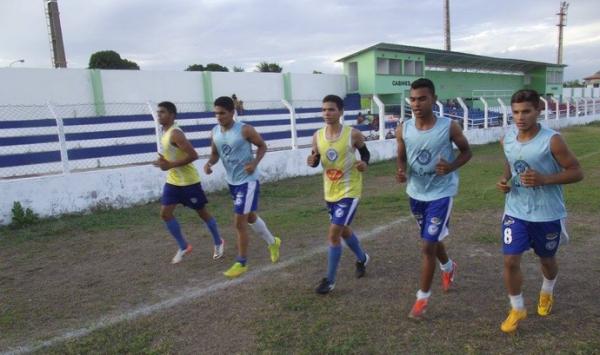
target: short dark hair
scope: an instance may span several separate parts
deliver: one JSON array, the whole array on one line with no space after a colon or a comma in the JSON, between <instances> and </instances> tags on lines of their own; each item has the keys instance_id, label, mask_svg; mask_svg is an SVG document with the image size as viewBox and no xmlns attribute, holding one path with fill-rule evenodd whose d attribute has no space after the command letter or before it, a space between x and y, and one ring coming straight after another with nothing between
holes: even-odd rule
<instances>
[{"instance_id":1,"label":"short dark hair","mask_svg":"<svg viewBox=\"0 0 600 355\"><path fill-rule=\"evenodd\" d=\"M232 98L227 96L222 96L217 98L214 102L214 106L218 106L223 108L227 110L228 111L234 111L235 107L234 106L234 102Z\"/></svg>"},{"instance_id":2,"label":"short dark hair","mask_svg":"<svg viewBox=\"0 0 600 355\"><path fill-rule=\"evenodd\" d=\"M163 101L158 104L158 107L161 107L165 109L170 113L176 115L177 115L177 110L176 105L169 101Z\"/></svg>"},{"instance_id":3,"label":"short dark hair","mask_svg":"<svg viewBox=\"0 0 600 355\"><path fill-rule=\"evenodd\" d=\"M538 92L534 90L530 89L523 89L514 93L511 98L511 104L516 103L530 102L536 109L540 109L540 96Z\"/></svg>"},{"instance_id":4,"label":"short dark hair","mask_svg":"<svg viewBox=\"0 0 600 355\"><path fill-rule=\"evenodd\" d=\"M411 83L411 89L416 90L416 89L425 88L429 89L432 95L435 95L435 88L434 84L431 80L424 78L419 78Z\"/></svg>"},{"instance_id":5,"label":"short dark hair","mask_svg":"<svg viewBox=\"0 0 600 355\"><path fill-rule=\"evenodd\" d=\"M342 98L336 95L335 95L331 94L333 95L328 95L323 98L322 103L331 102L335 103L338 109L338 110L342 111L344 108L344 103Z\"/></svg>"}]
</instances>

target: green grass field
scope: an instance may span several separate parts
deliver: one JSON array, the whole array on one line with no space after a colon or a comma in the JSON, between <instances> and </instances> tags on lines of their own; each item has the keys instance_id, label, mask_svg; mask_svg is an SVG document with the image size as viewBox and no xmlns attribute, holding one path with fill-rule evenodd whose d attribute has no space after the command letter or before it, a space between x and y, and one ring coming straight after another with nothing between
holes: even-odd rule
<instances>
[{"instance_id":1,"label":"green grass field","mask_svg":"<svg viewBox=\"0 0 600 355\"><path fill-rule=\"evenodd\" d=\"M312 291L326 268L326 254L322 253L261 274L239 284L130 320L96 330L85 336L40 349L38 353L271 353L498 353L600 353L600 311L595 294L600 284L600 265L596 250L600 243L600 165L600 123L563 130L567 143L579 158L585 173L584 182L564 187L572 243L559 252L560 271L554 313L544 320L533 311L542 277L533 254L524 257L525 293L529 316L516 336L502 335L498 328L509 306L502 283L502 260L499 231L504 197L493 187L502 170L502 153L498 144L473 147L475 157L460 171L461 185L455 200L448 251L460 266L456 291L443 295L437 273L427 320L417 323L406 319L417 288L420 257L417 228L410 215L404 187L394 181L395 164L391 161L373 164L366 173L363 196L353 226L360 234L396 221L393 226L363 242L373 259L365 279L354 280L352 254L344 250L335 292L323 298ZM131 309L172 298L182 290L206 287L224 280L221 274L234 259L231 201L225 191L209 194L209 206L229 244L225 260L214 262L210 257L210 237L193 212L179 208L176 213L188 240L194 245L194 252L178 266L168 264L176 247L158 217L158 202L122 210L101 209L89 214L49 219L18 230L2 227L0 234L0 352L56 337L67 331L93 325L101 318L117 316ZM322 198L321 176L311 176L262 185L260 214L276 235L283 239L282 261L326 244L327 213ZM251 238L250 269L264 268L270 263L262 240Z\"/></svg>"}]
</instances>

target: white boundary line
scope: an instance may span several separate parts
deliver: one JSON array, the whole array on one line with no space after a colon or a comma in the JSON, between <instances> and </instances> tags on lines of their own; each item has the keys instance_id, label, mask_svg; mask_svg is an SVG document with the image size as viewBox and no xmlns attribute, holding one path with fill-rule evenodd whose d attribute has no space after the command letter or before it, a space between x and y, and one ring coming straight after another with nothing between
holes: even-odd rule
<instances>
[{"instance_id":1,"label":"white boundary line","mask_svg":"<svg viewBox=\"0 0 600 355\"><path fill-rule=\"evenodd\" d=\"M80 338L86 336L95 331L115 325L126 321L130 321L162 311L193 300L198 299L224 289L235 286L254 279L267 273L279 270L309 258L317 254L325 253L327 250L327 246L321 246L310 250L306 253L285 260L274 264L269 264L258 268L237 279L216 282L209 286L198 288L188 288L178 291L175 296L153 304L139 306L117 316L109 316L103 317L88 326L77 329L67 331L60 335L43 341L38 341L13 347L1 353L0 355L13 355L29 353L35 351L67 341ZM403 217L385 225L376 227L369 231L358 234L360 240L366 240L371 239L384 231L404 223L410 219L407 217Z\"/></svg>"}]
</instances>

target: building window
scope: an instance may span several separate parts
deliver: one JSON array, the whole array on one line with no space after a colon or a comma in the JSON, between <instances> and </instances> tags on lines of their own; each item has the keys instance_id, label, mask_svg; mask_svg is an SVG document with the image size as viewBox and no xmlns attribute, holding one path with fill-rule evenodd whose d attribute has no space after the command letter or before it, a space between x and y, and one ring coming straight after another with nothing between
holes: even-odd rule
<instances>
[{"instance_id":1,"label":"building window","mask_svg":"<svg viewBox=\"0 0 600 355\"><path fill-rule=\"evenodd\" d=\"M404 75L417 76L422 76L423 74L423 62L421 61L405 60L404 63Z\"/></svg>"},{"instance_id":2,"label":"building window","mask_svg":"<svg viewBox=\"0 0 600 355\"><path fill-rule=\"evenodd\" d=\"M348 66L349 91L352 92L358 91L358 63L356 62L350 62Z\"/></svg>"},{"instance_id":3,"label":"building window","mask_svg":"<svg viewBox=\"0 0 600 355\"><path fill-rule=\"evenodd\" d=\"M550 84L561 84L563 80L563 73L559 71L551 71L547 72L547 83Z\"/></svg>"},{"instance_id":4,"label":"building window","mask_svg":"<svg viewBox=\"0 0 600 355\"><path fill-rule=\"evenodd\" d=\"M377 74L380 74L384 75L389 74L389 59L381 58L377 58Z\"/></svg>"},{"instance_id":5,"label":"building window","mask_svg":"<svg viewBox=\"0 0 600 355\"><path fill-rule=\"evenodd\" d=\"M416 61L415 64L415 75L418 76L423 76L423 62L421 61Z\"/></svg>"},{"instance_id":6,"label":"building window","mask_svg":"<svg viewBox=\"0 0 600 355\"><path fill-rule=\"evenodd\" d=\"M390 59L389 62L389 74L396 75L401 75L401 60L395 59Z\"/></svg>"}]
</instances>

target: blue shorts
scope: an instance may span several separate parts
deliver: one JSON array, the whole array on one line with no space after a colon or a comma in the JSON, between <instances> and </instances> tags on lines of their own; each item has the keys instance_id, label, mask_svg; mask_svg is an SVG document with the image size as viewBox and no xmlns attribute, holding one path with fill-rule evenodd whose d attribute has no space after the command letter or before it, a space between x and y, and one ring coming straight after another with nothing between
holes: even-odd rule
<instances>
[{"instance_id":1,"label":"blue shorts","mask_svg":"<svg viewBox=\"0 0 600 355\"><path fill-rule=\"evenodd\" d=\"M181 204L195 210L199 210L204 208L208 201L202 188L201 183L185 186L178 186L167 183L164 186L161 201L161 206Z\"/></svg>"},{"instance_id":2,"label":"blue shorts","mask_svg":"<svg viewBox=\"0 0 600 355\"><path fill-rule=\"evenodd\" d=\"M519 255L533 247L535 254L541 257L551 257L555 255L562 238L567 240L568 236L561 220L557 220L546 222L531 222L523 220L505 214L502 223L502 231L503 255Z\"/></svg>"},{"instance_id":3,"label":"blue shorts","mask_svg":"<svg viewBox=\"0 0 600 355\"><path fill-rule=\"evenodd\" d=\"M343 226L349 226L353 219L359 202L359 198L344 198L335 202L327 202L331 224Z\"/></svg>"},{"instance_id":4,"label":"blue shorts","mask_svg":"<svg viewBox=\"0 0 600 355\"><path fill-rule=\"evenodd\" d=\"M446 197L437 200L429 201L421 201L410 198L410 208L412 213L416 219L420 229L421 238L431 242L438 242L443 240L449 233L449 220L452 207L453 199L452 197Z\"/></svg>"},{"instance_id":5,"label":"blue shorts","mask_svg":"<svg viewBox=\"0 0 600 355\"><path fill-rule=\"evenodd\" d=\"M229 185L230 194L234 202L234 213L240 215L244 215L257 210L260 191L260 186L258 181L252 181L239 185Z\"/></svg>"}]
</instances>

